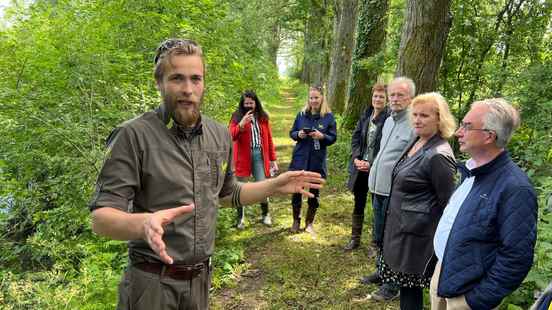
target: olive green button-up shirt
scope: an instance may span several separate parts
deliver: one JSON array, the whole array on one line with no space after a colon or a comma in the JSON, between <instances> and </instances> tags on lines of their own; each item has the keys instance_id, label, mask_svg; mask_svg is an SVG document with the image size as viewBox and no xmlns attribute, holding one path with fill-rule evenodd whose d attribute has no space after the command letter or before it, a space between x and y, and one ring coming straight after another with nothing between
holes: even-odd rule
<instances>
[{"instance_id":1,"label":"olive green button-up shirt","mask_svg":"<svg viewBox=\"0 0 552 310\"><path fill-rule=\"evenodd\" d=\"M175 263L194 264L205 260L213 254L219 198L231 196L234 204L239 204L239 194L242 184L237 182L231 169L232 145L228 129L224 126L202 115L201 124L190 132L186 132L176 125L165 125L162 105L158 110L146 113L119 126L110 137L107 155L96 184L96 192L89 206L91 210L103 207L111 207L127 212L136 213L153 212L193 203L195 207L192 213L181 216L164 228L165 232L163 238L167 246L168 255L174 259ZM144 240L130 240L129 245L129 255L131 259L160 260Z\"/></svg>"}]
</instances>

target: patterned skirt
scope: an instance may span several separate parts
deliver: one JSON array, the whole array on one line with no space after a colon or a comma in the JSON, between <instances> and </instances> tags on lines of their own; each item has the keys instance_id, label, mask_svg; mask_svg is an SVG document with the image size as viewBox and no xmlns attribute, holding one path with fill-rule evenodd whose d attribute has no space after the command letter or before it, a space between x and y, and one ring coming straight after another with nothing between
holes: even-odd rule
<instances>
[{"instance_id":1,"label":"patterned skirt","mask_svg":"<svg viewBox=\"0 0 552 310\"><path fill-rule=\"evenodd\" d=\"M425 277L423 275L403 273L392 270L385 262L382 254L378 255L378 271L381 278L384 283L390 283L395 284L401 287L417 288L425 288L429 287L431 278Z\"/></svg>"}]
</instances>

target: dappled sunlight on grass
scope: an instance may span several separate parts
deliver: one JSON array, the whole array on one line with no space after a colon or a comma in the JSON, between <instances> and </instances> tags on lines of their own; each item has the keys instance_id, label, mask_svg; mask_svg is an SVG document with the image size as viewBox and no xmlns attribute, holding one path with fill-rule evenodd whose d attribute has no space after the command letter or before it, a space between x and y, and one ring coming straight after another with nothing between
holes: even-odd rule
<instances>
[{"instance_id":1,"label":"dappled sunlight on grass","mask_svg":"<svg viewBox=\"0 0 552 310\"><path fill-rule=\"evenodd\" d=\"M281 109L287 111L289 111L289 105L285 105L273 104L272 106L271 104L271 109L274 110ZM279 117L284 117L289 116L292 114L284 113L283 113L279 111L278 113ZM293 116L295 115L294 113Z\"/></svg>"},{"instance_id":2,"label":"dappled sunlight on grass","mask_svg":"<svg viewBox=\"0 0 552 310\"><path fill-rule=\"evenodd\" d=\"M278 147L288 147L293 148L294 144L295 144L293 140L291 138L287 137L276 137L278 138L273 138L274 144Z\"/></svg>"}]
</instances>

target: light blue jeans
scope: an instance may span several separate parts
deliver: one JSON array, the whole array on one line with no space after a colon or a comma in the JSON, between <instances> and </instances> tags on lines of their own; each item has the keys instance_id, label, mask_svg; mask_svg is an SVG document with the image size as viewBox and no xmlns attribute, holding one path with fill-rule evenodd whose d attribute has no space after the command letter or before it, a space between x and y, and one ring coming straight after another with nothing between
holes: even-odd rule
<instances>
[{"instance_id":1,"label":"light blue jeans","mask_svg":"<svg viewBox=\"0 0 552 310\"><path fill-rule=\"evenodd\" d=\"M251 165L252 165L251 169L253 177L256 182L261 181L266 179L265 175L263 158L262 153L262 149L260 147L251 149L251 160L252 158ZM266 201L261 202L261 207L263 217L268 214L268 199L264 200ZM238 221L242 219L244 215L243 211L243 207L236 207L237 211ZM249 177L238 177L238 180L242 182L246 182Z\"/></svg>"}]
</instances>

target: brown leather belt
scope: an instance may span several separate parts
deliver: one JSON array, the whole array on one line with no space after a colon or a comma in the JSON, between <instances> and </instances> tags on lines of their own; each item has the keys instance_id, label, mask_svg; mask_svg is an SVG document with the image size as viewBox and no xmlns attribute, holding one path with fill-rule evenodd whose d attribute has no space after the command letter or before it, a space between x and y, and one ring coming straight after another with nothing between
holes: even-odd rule
<instances>
[{"instance_id":1,"label":"brown leather belt","mask_svg":"<svg viewBox=\"0 0 552 310\"><path fill-rule=\"evenodd\" d=\"M197 276L201 273L203 269L209 269L209 260L204 261L204 262L193 265L184 265L180 264L168 265L160 263L143 262L135 264L133 266L145 272L160 275L162 279L162 277L167 277L178 280L191 280Z\"/></svg>"}]
</instances>

